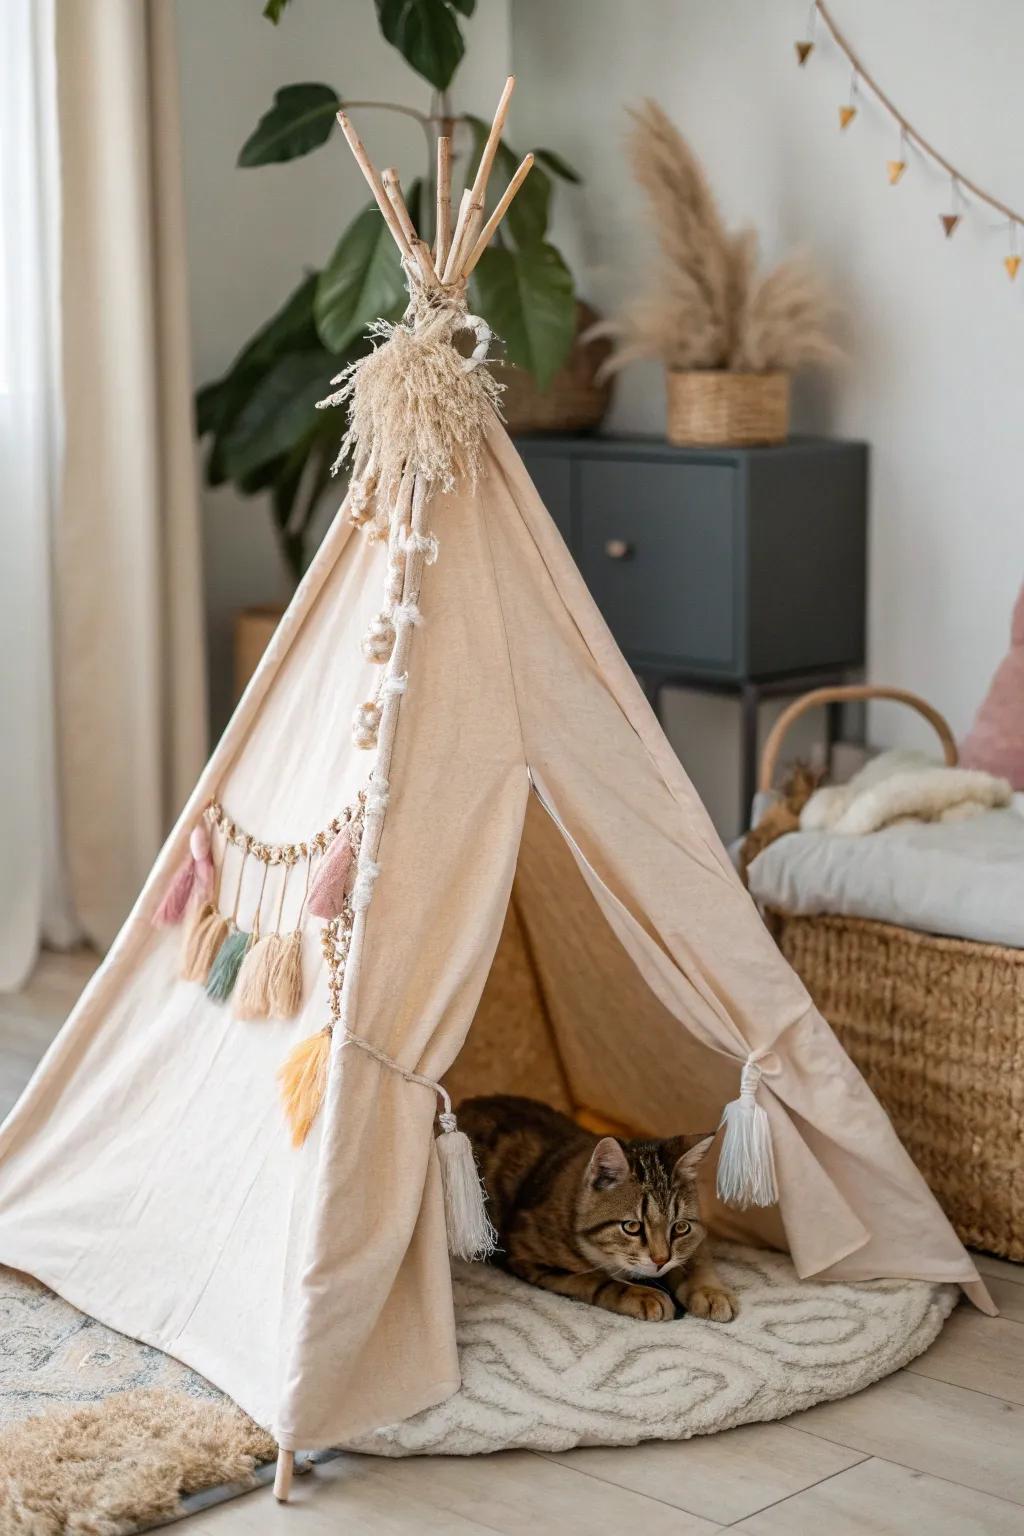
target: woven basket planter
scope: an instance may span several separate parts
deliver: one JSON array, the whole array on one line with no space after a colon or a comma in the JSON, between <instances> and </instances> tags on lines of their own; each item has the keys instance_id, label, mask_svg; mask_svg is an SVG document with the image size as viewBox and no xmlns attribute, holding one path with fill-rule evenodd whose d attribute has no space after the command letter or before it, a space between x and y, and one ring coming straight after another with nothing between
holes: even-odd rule
<instances>
[{"instance_id":1,"label":"woven basket planter","mask_svg":"<svg viewBox=\"0 0 1024 1536\"><path fill-rule=\"evenodd\" d=\"M666 374L667 402L667 439L680 446L735 446L769 444L784 441L788 433L790 385L789 375L781 372L743 373L720 370L688 371L668 370Z\"/></svg>"},{"instance_id":2,"label":"woven basket planter","mask_svg":"<svg viewBox=\"0 0 1024 1536\"><path fill-rule=\"evenodd\" d=\"M1024 951L924 934L874 921L828 916L800 917L771 913L771 921L781 948L890 1116L898 1134L965 1244L1024 1263Z\"/></svg>"},{"instance_id":3,"label":"woven basket planter","mask_svg":"<svg viewBox=\"0 0 1024 1536\"><path fill-rule=\"evenodd\" d=\"M548 389L542 393L530 375L521 368L501 367L496 375L504 385L501 408L510 435L529 433L563 433L597 430L609 407L612 389L611 380L596 381L598 370L611 354L611 344L605 337L586 341L581 338L599 317L586 303L578 300L576 338L566 363L553 378Z\"/></svg>"}]
</instances>

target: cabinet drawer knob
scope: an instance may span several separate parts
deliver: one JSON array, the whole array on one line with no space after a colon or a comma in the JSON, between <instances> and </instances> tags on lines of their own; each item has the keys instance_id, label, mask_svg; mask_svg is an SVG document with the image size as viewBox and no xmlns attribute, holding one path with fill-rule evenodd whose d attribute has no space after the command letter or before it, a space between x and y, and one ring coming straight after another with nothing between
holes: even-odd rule
<instances>
[{"instance_id":1,"label":"cabinet drawer knob","mask_svg":"<svg viewBox=\"0 0 1024 1536\"><path fill-rule=\"evenodd\" d=\"M628 558L632 552L632 547L628 542L621 539L611 539L605 542L604 548L607 557L616 560L622 560Z\"/></svg>"}]
</instances>

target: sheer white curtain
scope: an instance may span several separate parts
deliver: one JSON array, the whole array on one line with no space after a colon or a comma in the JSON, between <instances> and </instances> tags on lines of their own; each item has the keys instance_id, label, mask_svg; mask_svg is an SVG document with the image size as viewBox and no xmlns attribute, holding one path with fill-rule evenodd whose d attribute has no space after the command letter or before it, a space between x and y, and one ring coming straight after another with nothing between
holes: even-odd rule
<instances>
[{"instance_id":1,"label":"sheer white curtain","mask_svg":"<svg viewBox=\"0 0 1024 1536\"><path fill-rule=\"evenodd\" d=\"M54 0L5 0L0 10L0 959L0 991L20 986L33 966L40 936L64 945L76 937L62 872L54 703L52 546L59 501L63 433L60 374L60 210Z\"/></svg>"},{"instance_id":2,"label":"sheer white curtain","mask_svg":"<svg viewBox=\"0 0 1024 1536\"><path fill-rule=\"evenodd\" d=\"M67 943L77 931L101 948L113 937L201 766L205 751L205 695L196 464L191 421L191 382L173 5L164 0L3 0L0 4L0 834L0 990L15 987L28 975L40 941Z\"/></svg>"}]
</instances>

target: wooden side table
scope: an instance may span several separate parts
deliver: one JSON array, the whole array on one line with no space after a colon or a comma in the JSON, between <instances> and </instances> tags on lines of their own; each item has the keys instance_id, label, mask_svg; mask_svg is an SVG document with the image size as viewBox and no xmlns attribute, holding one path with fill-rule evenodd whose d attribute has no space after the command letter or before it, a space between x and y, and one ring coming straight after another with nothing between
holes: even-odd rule
<instances>
[{"instance_id":1,"label":"wooden side table","mask_svg":"<svg viewBox=\"0 0 1024 1536\"><path fill-rule=\"evenodd\" d=\"M864 664L867 524L867 446L861 443L799 438L778 446L746 449L685 449L643 437L524 437L516 445L630 665L641 678L656 710L665 684L736 695L742 706L742 824L747 825L755 785L761 701L843 681ZM830 743L838 731L837 711L830 709L827 729Z\"/></svg>"}]
</instances>

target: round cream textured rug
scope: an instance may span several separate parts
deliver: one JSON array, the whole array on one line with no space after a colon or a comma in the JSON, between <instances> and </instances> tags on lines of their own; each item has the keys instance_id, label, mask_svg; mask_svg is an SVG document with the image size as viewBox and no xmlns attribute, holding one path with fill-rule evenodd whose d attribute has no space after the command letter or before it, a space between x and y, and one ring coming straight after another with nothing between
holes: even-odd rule
<instances>
[{"instance_id":1,"label":"round cream textured rug","mask_svg":"<svg viewBox=\"0 0 1024 1536\"><path fill-rule=\"evenodd\" d=\"M444 1403L359 1441L351 1449L389 1456L432 1454L467 1455L517 1447L552 1452L580 1445L630 1445L646 1439L682 1439L756 1421L779 1419L822 1401L844 1397L893 1372L924 1351L936 1337L958 1300L959 1287L915 1281L799 1282L787 1256L725 1244L718 1249L718 1269L740 1298L740 1316L727 1325L684 1317L673 1322L642 1323L542 1291L484 1265L457 1265L454 1272L457 1330L463 1386Z\"/></svg>"}]
</instances>

